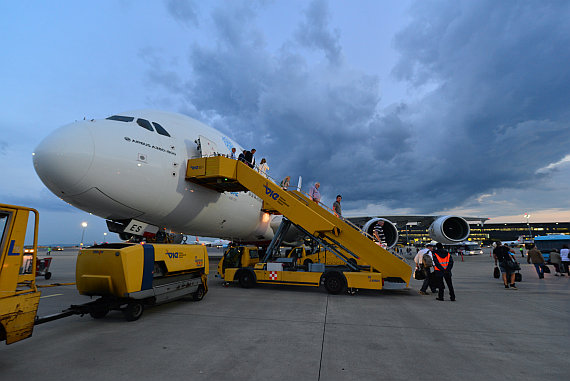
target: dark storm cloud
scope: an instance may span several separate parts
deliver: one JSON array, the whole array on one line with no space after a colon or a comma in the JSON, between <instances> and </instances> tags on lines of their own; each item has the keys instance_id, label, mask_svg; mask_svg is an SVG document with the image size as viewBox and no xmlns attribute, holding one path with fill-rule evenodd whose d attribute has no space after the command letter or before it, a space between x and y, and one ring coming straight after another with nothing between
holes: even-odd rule
<instances>
[{"instance_id":1,"label":"dark storm cloud","mask_svg":"<svg viewBox=\"0 0 570 381\"><path fill-rule=\"evenodd\" d=\"M504 187L526 187L538 180L536 170L559 160L568 152L570 137L568 102L570 89L567 67L569 60L569 5L563 2L419 2L411 11L411 23L396 36L395 45L402 58L394 69L395 76L409 83L411 93L426 94L379 111L380 78L353 69L343 60L338 31L330 28L327 3L318 0L308 6L293 36L275 53L266 47L263 33L255 27L256 11L247 3L233 3L212 13L215 28L211 42L192 46L190 56L191 73L183 74L185 85L174 89L184 102L183 110L229 134L246 147L256 147L259 154L268 157L272 177L303 176L305 184L319 180L325 195L343 194L347 208L382 202L391 207L410 208L423 213L461 205L466 199ZM316 64L304 56L308 48L327 59ZM154 81L161 83L161 76L157 73ZM168 75L163 84L168 85Z\"/></svg>"},{"instance_id":2,"label":"dark storm cloud","mask_svg":"<svg viewBox=\"0 0 570 381\"><path fill-rule=\"evenodd\" d=\"M338 30L331 31L328 24L329 18L327 3L323 0L318 0L311 3L305 12L306 19L300 24L295 36L298 42L307 47L311 48L315 48L323 51L330 62L335 64L338 63L341 57L341 47L339 41L340 34Z\"/></svg>"},{"instance_id":3,"label":"dark storm cloud","mask_svg":"<svg viewBox=\"0 0 570 381\"><path fill-rule=\"evenodd\" d=\"M570 140L569 116L567 99L570 95L570 79L566 68L569 57L570 30L567 21L570 15L568 3L535 1L517 2L470 2L466 1L447 3L422 1L417 3L412 12L413 22L396 37L395 43L402 57L393 72L402 79L409 81L413 87L435 86L435 90L411 108L418 113L414 125L417 130L436 130L435 136L426 136L424 140L433 147L434 167L430 174L429 186L441 190L442 200L425 200L435 208L443 207L446 203L457 205L470 196L496 188L511 187L515 188L531 186L537 179L536 170L560 159L567 153Z\"/></svg>"}]
</instances>

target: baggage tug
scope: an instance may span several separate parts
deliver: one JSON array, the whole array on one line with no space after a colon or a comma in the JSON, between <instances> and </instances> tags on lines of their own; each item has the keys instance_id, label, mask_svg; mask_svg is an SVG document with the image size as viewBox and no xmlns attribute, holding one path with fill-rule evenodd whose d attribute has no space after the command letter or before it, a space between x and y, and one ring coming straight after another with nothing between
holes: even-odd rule
<instances>
[{"instance_id":1,"label":"baggage tug","mask_svg":"<svg viewBox=\"0 0 570 381\"><path fill-rule=\"evenodd\" d=\"M111 310L121 310L129 321L137 320L142 314L145 305L158 304L189 295L195 300L201 300L207 291L208 259L206 247L199 245L151 244L118 243L99 245L83 249L78 254L76 268L76 287L81 295L100 296L101 298L89 304L89 314L95 318L102 318Z\"/></svg>"}]
</instances>

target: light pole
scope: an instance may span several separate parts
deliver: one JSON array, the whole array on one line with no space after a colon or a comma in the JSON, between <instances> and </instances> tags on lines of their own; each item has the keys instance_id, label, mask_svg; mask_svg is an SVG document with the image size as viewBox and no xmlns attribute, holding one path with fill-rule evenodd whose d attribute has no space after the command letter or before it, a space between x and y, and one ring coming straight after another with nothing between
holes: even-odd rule
<instances>
[{"instance_id":1,"label":"light pole","mask_svg":"<svg viewBox=\"0 0 570 381\"><path fill-rule=\"evenodd\" d=\"M529 230L529 234L531 239L533 239L533 237L529 221L531 215L527 213L525 213L524 216L527 220L527 226Z\"/></svg>"},{"instance_id":2,"label":"light pole","mask_svg":"<svg viewBox=\"0 0 570 381\"><path fill-rule=\"evenodd\" d=\"M87 222L82 222L81 225L83 228L81 240L80 247L83 247L84 236L87 225Z\"/></svg>"},{"instance_id":3,"label":"light pole","mask_svg":"<svg viewBox=\"0 0 570 381\"><path fill-rule=\"evenodd\" d=\"M107 242L106 241L107 232L104 232L103 235L104 236L102 244L103 243Z\"/></svg>"}]
</instances>

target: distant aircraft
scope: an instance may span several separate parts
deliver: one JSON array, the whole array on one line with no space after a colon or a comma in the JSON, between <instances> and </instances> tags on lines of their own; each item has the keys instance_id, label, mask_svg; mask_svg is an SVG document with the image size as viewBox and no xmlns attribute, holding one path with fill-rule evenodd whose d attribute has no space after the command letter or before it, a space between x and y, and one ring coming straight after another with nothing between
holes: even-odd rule
<instances>
[{"instance_id":1,"label":"distant aircraft","mask_svg":"<svg viewBox=\"0 0 570 381\"><path fill-rule=\"evenodd\" d=\"M262 211L262 201L251 192L230 192L220 193L185 180L187 159L221 154L230 156L232 146L239 154L244 149L229 137L202 123L184 115L150 110L139 110L111 116L105 119L78 121L55 130L38 145L33 156L34 167L41 180L54 194L73 206L106 219L109 230L119 234L122 239L140 240L145 236L150 237L171 232L208 237L216 237L239 242L269 242L283 219L281 215L271 215ZM392 220L376 216L349 218L370 234L378 221L385 220L384 229L388 247L394 246L398 239L397 223L406 220L428 225L432 239L445 243L461 242L469 236L469 225L465 219L455 216L392 216ZM292 229L284 241L298 242L300 232Z\"/></svg>"},{"instance_id":2,"label":"distant aircraft","mask_svg":"<svg viewBox=\"0 0 570 381\"><path fill-rule=\"evenodd\" d=\"M229 240L219 239L217 239L213 241L208 243L207 246L215 247L219 247L226 248L229 246L230 242Z\"/></svg>"}]
</instances>

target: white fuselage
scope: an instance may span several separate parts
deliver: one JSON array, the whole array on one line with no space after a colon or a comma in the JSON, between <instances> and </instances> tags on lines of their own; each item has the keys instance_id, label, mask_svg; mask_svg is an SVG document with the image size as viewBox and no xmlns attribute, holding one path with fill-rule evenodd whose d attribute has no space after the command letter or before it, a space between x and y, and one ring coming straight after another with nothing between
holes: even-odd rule
<instances>
[{"instance_id":1,"label":"white fuselage","mask_svg":"<svg viewBox=\"0 0 570 381\"><path fill-rule=\"evenodd\" d=\"M59 128L41 142L34 154L34 166L40 178L53 193L71 205L109 220L128 220L133 219L186 234L244 240L270 240L274 233L270 225L271 217L261 211L262 201L250 192L220 193L186 181L185 176L187 160L216 153L229 155L233 146L237 156L243 149L232 140L209 126L183 115L156 111L143 110L118 114L125 117L133 117L132 121L108 120L79 121ZM160 126L171 136L159 134ZM153 130L146 129L151 125Z\"/></svg>"}]
</instances>

